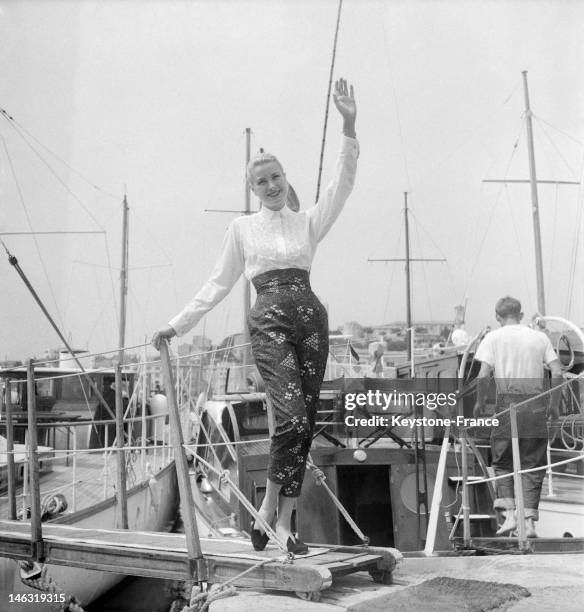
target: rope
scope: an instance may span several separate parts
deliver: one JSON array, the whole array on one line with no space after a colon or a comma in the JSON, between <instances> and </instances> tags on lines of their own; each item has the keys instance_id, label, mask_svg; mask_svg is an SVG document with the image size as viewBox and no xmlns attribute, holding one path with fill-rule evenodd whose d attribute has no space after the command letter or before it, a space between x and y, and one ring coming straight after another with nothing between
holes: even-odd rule
<instances>
[{"instance_id":1,"label":"rope","mask_svg":"<svg viewBox=\"0 0 584 612\"><path fill-rule=\"evenodd\" d=\"M551 463L540 467L518 470L516 474L525 474L545 470L577 461L584 460L584 454L564 460L559 461L555 463ZM467 485L471 486L472 485L495 481L500 479L512 477L514 473L511 473L478 480L467 481Z\"/></svg>"},{"instance_id":2,"label":"rope","mask_svg":"<svg viewBox=\"0 0 584 612\"><path fill-rule=\"evenodd\" d=\"M521 408L525 406L530 403L534 402L539 399L552 394L557 391L569 385L576 380L584 379L584 373L583 373L573 378L568 379L561 383L553 387L525 400L516 403L500 412L493 415L492 418L496 418L510 411L512 407L516 408Z\"/></svg>"},{"instance_id":3,"label":"rope","mask_svg":"<svg viewBox=\"0 0 584 612\"><path fill-rule=\"evenodd\" d=\"M65 602L61 603L60 610L63 612L85 612L79 600L73 595L69 595L62 589L56 583L48 574L47 565L40 566L36 563L31 561L17 561L21 572L21 582L27 586L36 590L52 594L61 594L65 595ZM23 572L29 572L35 569L41 570L37 573L35 578L28 578L24 577Z\"/></svg>"},{"instance_id":4,"label":"rope","mask_svg":"<svg viewBox=\"0 0 584 612\"><path fill-rule=\"evenodd\" d=\"M286 545L280 540L270 525L259 515L257 511L233 481L232 481L228 470L220 471L210 464L202 457L192 449L189 449L197 460L220 477L223 482L230 486L233 492L240 502L245 508L264 529L264 531L268 534L269 538L275 542L282 552L286 554L287 559L290 563L294 558L294 554L288 552Z\"/></svg>"},{"instance_id":5,"label":"rope","mask_svg":"<svg viewBox=\"0 0 584 612\"><path fill-rule=\"evenodd\" d=\"M26 220L27 224L32 235L34 244L51 296L55 308L60 321L61 326L64 327L63 314L59 308L54 288L51 282L45 262L45 257L43 257L32 223L31 217L27 208L22 190L10 155L4 137L2 137L3 144L12 176L14 180L19 198ZM5 248L7 252L9 250Z\"/></svg>"},{"instance_id":6,"label":"rope","mask_svg":"<svg viewBox=\"0 0 584 612\"><path fill-rule=\"evenodd\" d=\"M205 592L198 592L198 587L194 586L192 590L189 605L183 608L181 612L206 612L213 601L232 596L237 595L236 589L231 585L236 582L245 575L267 564L274 562L274 559L266 559L257 563L225 582L218 585L213 585L209 591Z\"/></svg>"},{"instance_id":7,"label":"rope","mask_svg":"<svg viewBox=\"0 0 584 612\"><path fill-rule=\"evenodd\" d=\"M326 477L323 471L310 461L307 461L307 464L311 469L317 485L323 487L339 511L357 536L365 545L369 545L369 538L363 534L363 533L331 489L328 486L325 482Z\"/></svg>"}]
</instances>

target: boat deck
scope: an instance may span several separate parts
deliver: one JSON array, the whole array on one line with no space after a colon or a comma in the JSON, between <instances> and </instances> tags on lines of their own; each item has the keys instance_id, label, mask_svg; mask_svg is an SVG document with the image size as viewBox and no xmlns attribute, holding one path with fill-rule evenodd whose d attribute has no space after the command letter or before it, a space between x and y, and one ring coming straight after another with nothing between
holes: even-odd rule
<instances>
[{"instance_id":1,"label":"boat deck","mask_svg":"<svg viewBox=\"0 0 584 612\"><path fill-rule=\"evenodd\" d=\"M81 455L77 457L75 469L75 507L76 511L96 504L104 499L104 464L102 455ZM74 510L72 506L73 498L72 494L73 474L72 459L69 459L69 465L65 465L65 460L46 462L53 468L40 474L40 492L41 500L51 494L60 493L66 497L69 511ZM8 499L5 495L0 498L0 518L7 519L9 511ZM112 486L115 482L115 461L113 457L110 462L108 496L113 492ZM29 502L23 504L22 497L17 499L17 511L27 506ZM17 486L17 496L22 495L22 486Z\"/></svg>"},{"instance_id":2,"label":"boat deck","mask_svg":"<svg viewBox=\"0 0 584 612\"><path fill-rule=\"evenodd\" d=\"M84 453L80 452L77 456L74 468L72 455L68 458L68 465L65 458L48 460L53 456L52 449L47 449L39 455L41 471L40 476L40 495L41 501L49 498L51 494L61 493L67 501L67 513L87 509L115 495L116 477L116 471L117 467L115 453L110 454L105 465L103 452ZM127 485L128 489L141 482L138 456L138 464L130 458L127 471ZM0 519L9 519L9 509L8 498L6 492L0 497ZM23 503L22 495L23 489L21 484L17 489L17 512L28 506L29 502ZM17 470L23 470L24 456L17 453L15 459ZM147 461L153 463L153 450L148 450L147 455ZM75 482L75 495L73 495L73 482Z\"/></svg>"},{"instance_id":3,"label":"boat deck","mask_svg":"<svg viewBox=\"0 0 584 612\"><path fill-rule=\"evenodd\" d=\"M584 479L567 475L553 475L552 480L552 485L553 495L548 495L548 478L545 479L542 488L541 500L552 501L561 501L567 503L579 504L584 506Z\"/></svg>"}]
</instances>

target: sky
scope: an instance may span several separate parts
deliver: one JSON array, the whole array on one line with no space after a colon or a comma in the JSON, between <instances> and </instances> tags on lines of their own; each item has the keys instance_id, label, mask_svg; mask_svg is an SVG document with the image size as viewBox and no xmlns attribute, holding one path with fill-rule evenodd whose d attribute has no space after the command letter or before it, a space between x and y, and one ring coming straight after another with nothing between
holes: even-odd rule
<instances>
[{"instance_id":1,"label":"sky","mask_svg":"<svg viewBox=\"0 0 584 612\"><path fill-rule=\"evenodd\" d=\"M314 203L338 0L55 1L0 1L0 161L0 236L73 346L101 352L117 347L123 196L130 206L129 291L126 346L140 345L182 308L209 276L227 226L237 213L206 212L213 209L243 210L244 201L245 128L252 128L251 152L262 147L278 156L305 209ZM446 262L412 263L413 320L453 320L455 305L466 304L467 330L476 331L494 322L494 302L504 294L519 297L527 317L537 311L530 190L528 184L483 183L485 179L527 179L529 175L522 71L527 70L533 120L538 180L575 181L578 185L540 185L539 197L547 311L584 325L584 259L582 178L584 157L584 3L573 0L407 0L344 0L334 74L353 82L358 106L357 133L361 147L357 183L343 213L318 250L311 273L313 287L328 308L332 330L350 320L373 326L405 318L405 279L403 263L373 263L368 259L404 257L403 203L408 192L412 258L446 258ZM2 250L0 262L0 359L24 359L61 344ZM243 327L240 284L192 331L219 340ZM330 178L339 144L341 121L331 104L322 182ZM96 232L92 233L37 234L43 232Z\"/></svg>"}]
</instances>

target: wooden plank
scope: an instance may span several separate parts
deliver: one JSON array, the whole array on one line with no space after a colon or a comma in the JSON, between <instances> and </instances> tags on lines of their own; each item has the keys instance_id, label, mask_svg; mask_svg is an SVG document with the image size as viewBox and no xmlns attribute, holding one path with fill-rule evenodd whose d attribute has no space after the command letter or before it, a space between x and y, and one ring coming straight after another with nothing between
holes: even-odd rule
<instances>
[{"instance_id":1,"label":"wooden plank","mask_svg":"<svg viewBox=\"0 0 584 612\"><path fill-rule=\"evenodd\" d=\"M65 525L46 524L44 538L47 563L122 573L132 575L181 580L196 578L203 564L209 583L219 583L239 576L245 569L251 571L235 582L236 587L267 588L288 591L318 591L330 587L334 575L342 575L366 569L393 569L397 561L391 549L360 547L315 548L312 555L297 557L291 564L283 558L279 549L272 547L262 552L254 552L248 540L202 539L201 546L205 557L195 569L190 561L185 535L150 532L134 532L123 530L86 529ZM21 559L29 557L30 537L29 524L17 521L0 521L0 555ZM270 561L260 566L261 561Z\"/></svg>"},{"instance_id":2,"label":"wooden plank","mask_svg":"<svg viewBox=\"0 0 584 612\"><path fill-rule=\"evenodd\" d=\"M28 462L29 466L31 519L30 525L31 531L31 555L35 560L39 560L43 558L42 543L42 531L41 520L39 466L37 451L38 443L38 435L36 411L36 387L34 377L34 367L32 359L27 361L27 397L28 419L28 438L29 442L28 451Z\"/></svg>"},{"instance_id":3,"label":"wooden plank","mask_svg":"<svg viewBox=\"0 0 584 612\"><path fill-rule=\"evenodd\" d=\"M287 591L318 591L328 588L332 583L332 575L328 569L323 567L291 563L274 562L256 569L235 581L234 585L242 587L265 588ZM246 563L242 560L216 559L210 556L207 560L209 571L209 582L213 583L226 581L233 578L252 565L251 561Z\"/></svg>"},{"instance_id":4,"label":"wooden plank","mask_svg":"<svg viewBox=\"0 0 584 612\"><path fill-rule=\"evenodd\" d=\"M195 563L202 558L201 546L193 503L193 498L189 470L184 447L184 443L173 378L170 362L168 347L166 340L162 340L160 347L161 363L163 375L166 385L166 389L174 455L176 465L180 497L180 508L186 535L189 558ZM200 575L198 581L204 580L206 576Z\"/></svg>"},{"instance_id":5,"label":"wooden plank","mask_svg":"<svg viewBox=\"0 0 584 612\"><path fill-rule=\"evenodd\" d=\"M340 546L334 545L330 547L337 552L343 552L355 555L363 553L378 555L380 557L379 568L380 569L391 571L396 567L397 563L403 556L401 552L396 549L392 548L369 546ZM309 547L323 546L324 545L314 544L310 543Z\"/></svg>"},{"instance_id":6,"label":"wooden plank","mask_svg":"<svg viewBox=\"0 0 584 612\"><path fill-rule=\"evenodd\" d=\"M121 365L118 363L115 372L115 398L116 442L117 450L116 454L117 476L117 490L116 494L119 516L119 523L123 529L128 529L128 501L126 481L126 453L124 449L124 417L123 410Z\"/></svg>"},{"instance_id":7,"label":"wooden plank","mask_svg":"<svg viewBox=\"0 0 584 612\"><path fill-rule=\"evenodd\" d=\"M7 460L8 498L8 518L13 520L16 519L16 488L15 467L13 451L14 449L14 434L12 414L12 401L11 397L12 389L11 381L7 380L5 384L6 408L6 426L7 448Z\"/></svg>"}]
</instances>

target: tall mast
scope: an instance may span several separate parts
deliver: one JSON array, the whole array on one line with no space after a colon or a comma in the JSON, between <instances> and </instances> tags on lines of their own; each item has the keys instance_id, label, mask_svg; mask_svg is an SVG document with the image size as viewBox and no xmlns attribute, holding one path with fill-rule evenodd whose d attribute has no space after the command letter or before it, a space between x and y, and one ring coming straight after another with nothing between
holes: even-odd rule
<instances>
[{"instance_id":1,"label":"tall mast","mask_svg":"<svg viewBox=\"0 0 584 612\"><path fill-rule=\"evenodd\" d=\"M244 276L243 279L243 323L242 327L243 331L243 342L245 343L249 342L249 335L247 327L247 320L250 309L251 303L250 281ZM251 211L250 202L251 190L247 179L245 182L245 207L244 211L246 215L249 215ZM247 166L250 160L251 129L248 127L246 130L246 146L245 167L247 171ZM243 354L243 366L247 365L248 359L248 353L247 349L244 349Z\"/></svg>"},{"instance_id":2,"label":"tall mast","mask_svg":"<svg viewBox=\"0 0 584 612\"><path fill-rule=\"evenodd\" d=\"M412 336L412 315L411 292L411 279L410 262L429 262L446 261L446 258L411 258L410 254L409 233L408 198L408 193L404 191L404 212L405 234L405 258L377 259L367 259L371 262L405 262L406 282L406 321L407 333L406 337L407 347L407 356L409 362L412 358L411 338Z\"/></svg>"},{"instance_id":3,"label":"tall mast","mask_svg":"<svg viewBox=\"0 0 584 612\"><path fill-rule=\"evenodd\" d=\"M404 192L404 212L405 234L405 262L406 284L406 324L407 330L406 334L407 352L408 361L411 361L412 355L411 343L412 331L411 300L410 258L409 229L408 207L407 192Z\"/></svg>"},{"instance_id":4,"label":"tall mast","mask_svg":"<svg viewBox=\"0 0 584 612\"><path fill-rule=\"evenodd\" d=\"M530 107L527 79L527 71L522 72L523 78L526 120L528 143L529 164L533 222L536 271L537 301L539 314L546 315L545 302L544 281L540 227L537 184L532 121L532 113Z\"/></svg>"},{"instance_id":5,"label":"tall mast","mask_svg":"<svg viewBox=\"0 0 584 612\"><path fill-rule=\"evenodd\" d=\"M124 354L126 319L126 309L128 285L128 215L129 209L126 195L124 195L123 206L122 248L122 254L120 278L120 313L118 351L118 360L120 364L123 362Z\"/></svg>"},{"instance_id":6,"label":"tall mast","mask_svg":"<svg viewBox=\"0 0 584 612\"><path fill-rule=\"evenodd\" d=\"M580 185L578 181L546 180L537 180L534 149L534 143L532 121L532 112L530 106L527 79L527 71L522 71L524 89L525 111L527 132L529 165L530 176L529 180L525 179L486 179L481 182L488 183L529 183L531 190L535 258L536 270L537 303L539 314L546 315L543 264L539 212L538 195L537 184L543 184L568 185Z\"/></svg>"}]
</instances>

